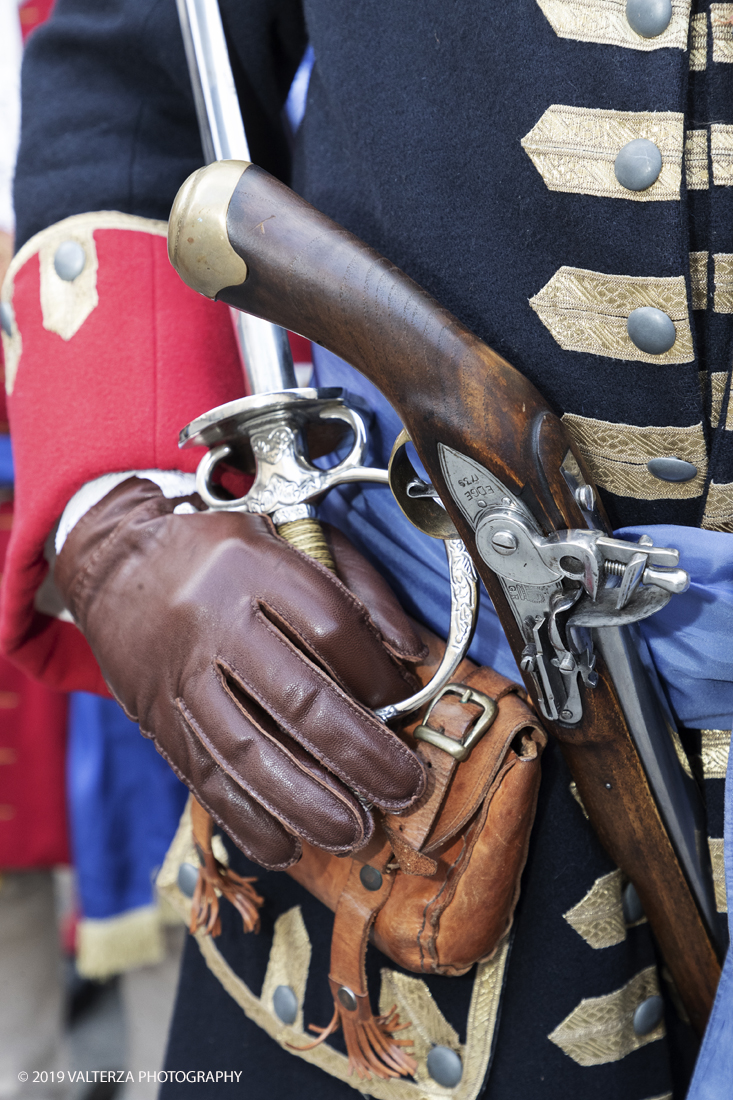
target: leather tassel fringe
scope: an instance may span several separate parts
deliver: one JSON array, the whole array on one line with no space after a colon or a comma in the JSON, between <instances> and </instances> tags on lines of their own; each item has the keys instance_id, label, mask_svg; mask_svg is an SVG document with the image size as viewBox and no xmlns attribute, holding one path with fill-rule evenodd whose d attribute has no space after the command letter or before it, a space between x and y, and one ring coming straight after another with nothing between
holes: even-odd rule
<instances>
[{"instance_id":1,"label":"leather tassel fringe","mask_svg":"<svg viewBox=\"0 0 733 1100\"><path fill-rule=\"evenodd\" d=\"M311 1024L309 1029L319 1034L318 1039L303 1047L291 1046L293 1050L304 1051L314 1049L342 1027L349 1061L349 1074L356 1072L361 1080L371 1080L373 1076L383 1079L414 1075L418 1064L406 1048L412 1046L412 1040L395 1038L395 1033L409 1027L410 1023L400 1024L395 1005L387 1015L374 1017L367 998L358 997L358 1007L352 1011L345 1009L335 996L335 1008L332 1020L324 1029Z\"/></svg>"},{"instance_id":2,"label":"leather tassel fringe","mask_svg":"<svg viewBox=\"0 0 733 1100\"><path fill-rule=\"evenodd\" d=\"M213 820L205 809L193 798L191 806L193 837L199 860L199 872L192 900L191 919L189 929L192 934L202 929L205 934L217 937L221 931L221 923L219 913L219 893L228 899L241 915L245 932L259 932L260 923L258 911L265 901L255 890L252 884L257 881L254 877L245 878L232 871L216 859L212 850Z\"/></svg>"},{"instance_id":3,"label":"leather tassel fringe","mask_svg":"<svg viewBox=\"0 0 733 1100\"><path fill-rule=\"evenodd\" d=\"M189 929L192 934L201 929L206 935L218 936L221 931L218 891L233 904L242 917L244 932L259 932L260 923L258 910L265 901L255 890L252 884L256 882L255 877L245 878L240 876L219 863L212 854L200 868L192 902L191 918Z\"/></svg>"}]
</instances>

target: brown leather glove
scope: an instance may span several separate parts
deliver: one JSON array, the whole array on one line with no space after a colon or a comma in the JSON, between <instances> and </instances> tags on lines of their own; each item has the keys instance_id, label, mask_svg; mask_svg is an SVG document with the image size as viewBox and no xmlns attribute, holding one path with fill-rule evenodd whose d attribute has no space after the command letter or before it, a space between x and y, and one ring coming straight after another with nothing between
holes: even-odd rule
<instances>
[{"instance_id":1,"label":"brown leather glove","mask_svg":"<svg viewBox=\"0 0 733 1100\"><path fill-rule=\"evenodd\" d=\"M152 482L131 477L82 517L65 541L54 571L67 606L86 636L114 695L214 818L248 856L266 867L282 869L300 858L299 837L331 852L350 852L367 842L374 825L360 798L390 812L406 808L423 792L425 779L421 762L399 739L366 709L404 698L414 685L402 662L423 657L423 645L383 580L338 532L331 532L331 546L342 580L280 538L267 517L234 513L172 514L180 499L167 500Z\"/></svg>"}]
</instances>

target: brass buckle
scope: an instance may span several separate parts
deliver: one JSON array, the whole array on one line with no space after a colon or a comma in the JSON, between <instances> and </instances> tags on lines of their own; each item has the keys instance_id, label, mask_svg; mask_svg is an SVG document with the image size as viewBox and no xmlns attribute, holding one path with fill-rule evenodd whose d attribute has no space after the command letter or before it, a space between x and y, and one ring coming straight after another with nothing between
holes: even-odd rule
<instances>
[{"instance_id":1,"label":"brass buckle","mask_svg":"<svg viewBox=\"0 0 733 1100\"><path fill-rule=\"evenodd\" d=\"M430 704L423 723L416 728L413 735L416 739L430 744L446 752L459 762L466 760L473 749L490 727L495 719L498 709L496 702L482 692L460 684L448 684L437 694ZM462 704L473 703L481 707L484 711L475 720L473 724L459 741L447 736L442 730L437 730L427 724L436 705L441 698L449 693L459 696Z\"/></svg>"}]
</instances>

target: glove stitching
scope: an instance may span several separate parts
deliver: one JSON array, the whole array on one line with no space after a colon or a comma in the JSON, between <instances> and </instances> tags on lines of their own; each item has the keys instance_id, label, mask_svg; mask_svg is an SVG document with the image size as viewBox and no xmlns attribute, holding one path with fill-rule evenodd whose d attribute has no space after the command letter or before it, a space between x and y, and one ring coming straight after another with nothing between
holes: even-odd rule
<instances>
[{"instance_id":1,"label":"glove stitching","mask_svg":"<svg viewBox=\"0 0 733 1100\"><path fill-rule=\"evenodd\" d=\"M417 759L409 748L402 743L397 735L354 700L336 683L328 679L317 665L313 663L283 636L263 615L261 620L277 642L320 679L326 686L332 688L351 711L362 721L366 719L373 732L377 733L381 741L391 743L418 778L419 790L409 801L393 799L380 799L371 791L355 782L352 777L344 778L339 767L329 758L324 756L303 734L301 730L296 731L284 716L278 716L275 720L317 759L346 782L350 788L386 809L401 809L410 807L422 793L425 782L425 774ZM249 692L266 712L271 714L271 705L266 702L260 692L239 670L229 666L226 659L217 653L216 661L227 667L234 677L240 680L243 688Z\"/></svg>"},{"instance_id":2,"label":"glove stitching","mask_svg":"<svg viewBox=\"0 0 733 1100\"><path fill-rule=\"evenodd\" d=\"M368 829L363 821L354 815L354 819L361 828L362 835L349 845L329 846L324 844L319 840L305 827L298 825L280 810L275 808L269 800L259 791L255 791L242 776L238 775L224 760L206 735L181 697L176 697L176 704L184 719L217 765L228 777L234 781L271 815L288 829L315 846L331 852L350 852L362 846L366 842L363 838ZM305 768L272 739L267 739L303 774L307 773ZM341 796L341 800L351 811L351 807ZM258 731L264 733L259 727L252 723ZM319 782L311 774L310 777L315 782ZM249 715L245 715L247 721L251 722ZM236 700L227 693L235 704Z\"/></svg>"},{"instance_id":3,"label":"glove stitching","mask_svg":"<svg viewBox=\"0 0 733 1100\"><path fill-rule=\"evenodd\" d=\"M159 746L158 742L154 741L157 751L168 764L177 776L189 789L195 798L244 854L259 865L272 870L284 870L298 862L302 855L302 847L297 836L291 836L295 846L295 853L293 859L285 863L274 864L265 862L246 847L244 843L233 835L229 827L215 810L210 806L193 786L191 782L178 768L167 753Z\"/></svg>"}]
</instances>

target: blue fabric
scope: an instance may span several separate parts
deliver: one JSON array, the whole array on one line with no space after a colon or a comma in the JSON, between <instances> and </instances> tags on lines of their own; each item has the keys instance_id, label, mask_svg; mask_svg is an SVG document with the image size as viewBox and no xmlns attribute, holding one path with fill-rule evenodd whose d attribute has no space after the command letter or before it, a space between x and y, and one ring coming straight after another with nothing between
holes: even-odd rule
<instances>
[{"instance_id":1,"label":"blue fabric","mask_svg":"<svg viewBox=\"0 0 733 1100\"><path fill-rule=\"evenodd\" d=\"M730 639L733 634L733 535L681 526L649 525L619 529L618 537L636 538L648 532L656 544L680 549L681 565L691 573L692 582L688 592L673 597L665 608L640 624L679 722L691 728L730 728L733 724L733 654ZM438 633L445 633L449 608L448 574L442 544L418 533L402 513L388 488L358 485L331 493L321 506L321 515L342 529L387 577L406 608ZM393 442L403 425L381 393L356 370L314 344L314 385L340 386L363 399L374 412L367 464L386 466ZM520 674L489 598L483 591L478 624L470 655L516 680Z\"/></svg>"},{"instance_id":2,"label":"blue fabric","mask_svg":"<svg viewBox=\"0 0 733 1100\"><path fill-rule=\"evenodd\" d=\"M126 717L115 701L84 693L74 693L70 699L67 783L73 856L77 872L81 909L84 917L99 919L116 915L129 909L153 903L153 880L171 842L188 792L157 752L152 743L141 736L138 727Z\"/></svg>"},{"instance_id":3,"label":"blue fabric","mask_svg":"<svg viewBox=\"0 0 733 1100\"><path fill-rule=\"evenodd\" d=\"M733 953L729 947L725 961L713 1009L699 1056L687 1100L723 1100L730 1095L733 1084ZM729 929L731 939L733 943L733 753L730 753L726 778L725 805L724 855Z\"/></svg>"},{"instance_id":4,"label":"blue fabric","mask_svg":"<svg viewBox=\"0 0 733 1100\"><path fill-rule=\"evenodd\" d=\"M733 535L680 526L660 525L647 527L626 527L617 532L618 537L636 539L646 531L657 545L674 547L680 550L680 563L691 575L691 585L687 592L672 597L666 607L640 624L649 645L658 671L668 690L673 709L679 721L690 728L730 729L733 725L733 546Z\"/></svg>"},{"instance_id":5,"label":"blue fabric","mask_svg":"<svg viewBox=\"0 0 733 1100\"><path fill-rule=\"evenodd\" d=\"M11 485L14 481L14 471L12 449L10 436L6 434L0 434L0 485Z\"/></svg>"}]
</instances>

